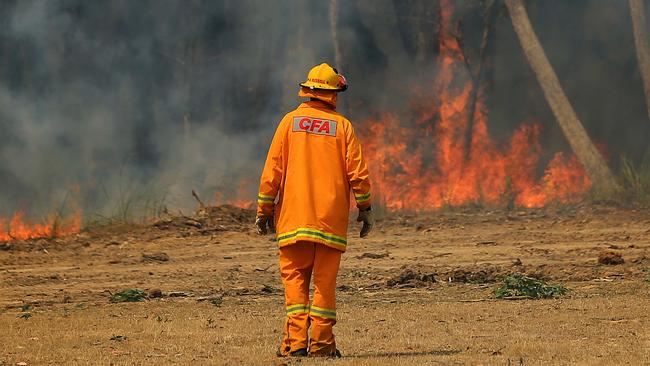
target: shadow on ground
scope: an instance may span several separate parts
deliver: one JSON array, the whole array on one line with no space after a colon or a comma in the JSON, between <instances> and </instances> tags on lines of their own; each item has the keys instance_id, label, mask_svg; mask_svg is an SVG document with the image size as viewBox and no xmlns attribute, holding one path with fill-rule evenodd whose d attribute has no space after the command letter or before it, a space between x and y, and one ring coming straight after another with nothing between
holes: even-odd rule
<instances>
[{"instance_id":1,"label":"shadow on ground","mask_svg":"<svg viewBox=\"0 0 650 366\"><path fill-rule=\"evenodd\" d=\"M345 358L369 358L392 357L406 357L429 356L442 356L453 355L463 352L460 350L433 350L429 351L423 351L401 352L386 352L368 353L360 354L344 355Z\"/></svg>"}]
</instances>

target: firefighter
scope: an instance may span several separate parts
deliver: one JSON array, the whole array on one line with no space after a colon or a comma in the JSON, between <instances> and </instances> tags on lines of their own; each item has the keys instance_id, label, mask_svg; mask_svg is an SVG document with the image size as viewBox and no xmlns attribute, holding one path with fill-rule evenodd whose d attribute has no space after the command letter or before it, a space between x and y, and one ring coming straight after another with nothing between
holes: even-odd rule
<instances>
[{"instance_id":1,"label":"firefighter","mask_svg":"<svg viewBox=\"0 0 650 366\"><path fill-rule=\"evenodd\" d=\"M286 318L278 356L315 356L342 357L336 346L332 328L336 322L335 288L341 255L346 249L351 190L359 210L357 221L363 223L359 237L366 237L374 225L371 203L369 172L351 122L336 111L337 95L347 89L346 79L328 64L324 63L311 68L306 81L300 84L299 96L310 99L284 116L277 128L270 147L260 181L256 226L259 234L275 233L279 249L280 272L285 290ZM310 304L310 283L313 279L314 292Z\"/></svg>"}]
</instances>

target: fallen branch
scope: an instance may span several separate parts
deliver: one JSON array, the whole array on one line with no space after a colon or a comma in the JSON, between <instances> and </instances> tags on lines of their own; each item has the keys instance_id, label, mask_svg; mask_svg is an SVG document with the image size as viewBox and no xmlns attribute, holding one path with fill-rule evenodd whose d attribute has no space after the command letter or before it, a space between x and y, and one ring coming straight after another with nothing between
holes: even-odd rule
<instances>
[{"instance_id":1,"label":"fallen branch","mask_svg":"<svg viewBox=\"0 0 650 366\"><path fill-rule=\"evenodd\" d=\"M200 206L200 209L204 210L206 209L206 205L200 199L195 191L196 190L192 190L192 194L195 199L196 199Z\"/></svg>"}]
</instances>

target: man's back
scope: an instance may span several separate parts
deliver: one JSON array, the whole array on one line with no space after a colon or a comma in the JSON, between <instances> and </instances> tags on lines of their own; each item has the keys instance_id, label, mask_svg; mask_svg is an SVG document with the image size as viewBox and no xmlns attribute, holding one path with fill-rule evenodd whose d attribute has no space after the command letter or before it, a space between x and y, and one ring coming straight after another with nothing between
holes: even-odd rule
<instances>
[{"instance_id":1,"label":"man's back","mask_svg":"<svg viewBox=\"0 0 650 366\"><path fill-rule=\"evenodd\" d=\"M361 149L350 122L322 101L314 100L302 104L283 118L278 127L269 152L269 159L278 159L270 163L268 159L262 179L271 182L279 178L279 198L276 206L278 239L279 246L287 245L306 237L337 249L345 251L350 202L349 195L351 183L359 197L369 194L368 170L361 154Z\"/></svg>"}]
</instances>

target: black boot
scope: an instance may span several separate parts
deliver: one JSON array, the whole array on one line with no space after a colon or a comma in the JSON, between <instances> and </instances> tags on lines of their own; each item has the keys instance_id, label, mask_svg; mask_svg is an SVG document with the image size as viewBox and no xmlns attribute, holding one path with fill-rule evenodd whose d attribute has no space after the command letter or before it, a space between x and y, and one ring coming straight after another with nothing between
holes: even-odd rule
<instances>
[{"instance_id":1,"label":"black boot","mask_svg":"<svg viewBox=\"0 0 650 366\"><path fill-rule=\"evenodd\" d=\"M342 358L342 356L341 352L337 349L335 349L335 350L328 353L312 353L308 355L311 357L324 357L332 359L337 358Z\"/></svg>"},{"instance_id":2,"label":"black boot","mask_svg":"<svg viewBox=\"0 0 650 366\"><path fill-rule=\"evenodd\" d=\"M308 356L308 352L306 348L302 348L294 351L290 351L288 355L284 355L279 349L276 352L276 356L279 357L288 357L286 356L293 357L306 357Z\"/></svg>"},{"instance_id":3,"label":"black boot","mask_svg":"<svg viewBox=\"0 0 650 366\"><path fill-rule=\"evenodd\" d=\"M290 352L290 356L293 357L306 357L308 356L308 352L306 348L301 348L303 349L300 349Z\"/></svg>"},{"instance_id":4,"label":"black boot","mask_svg":"<svg viewBox=\"0 0 650 366\"><path fill-rule=\"evenodd\" d=\"M334 349L336 350L332 352L326 357L331 358L342 358L342 356L341 352L337 349Z\"/></svg>"}]
</instances>

